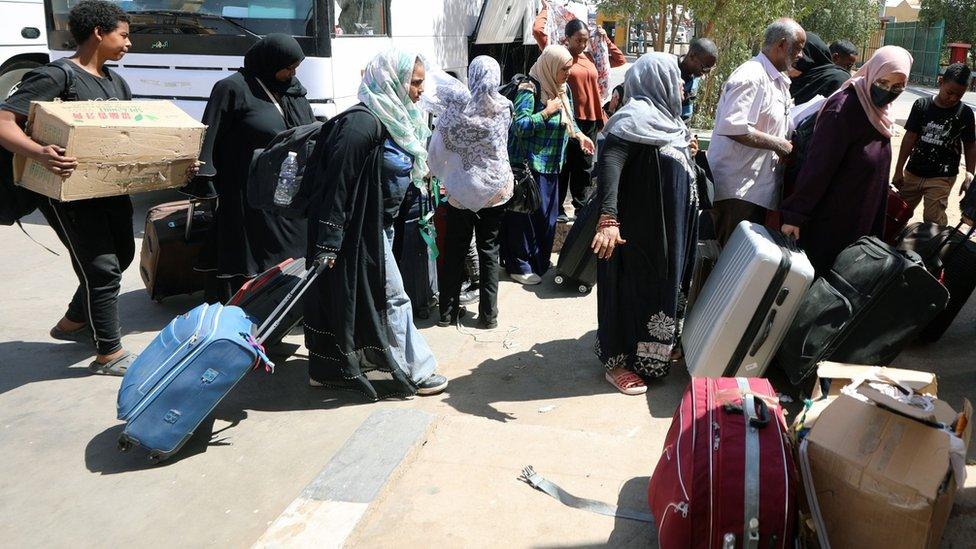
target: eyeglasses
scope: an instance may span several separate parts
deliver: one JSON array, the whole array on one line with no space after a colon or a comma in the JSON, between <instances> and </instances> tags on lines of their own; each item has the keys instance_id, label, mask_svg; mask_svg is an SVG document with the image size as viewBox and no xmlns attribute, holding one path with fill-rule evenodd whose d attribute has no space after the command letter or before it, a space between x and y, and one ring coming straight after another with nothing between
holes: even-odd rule
<instances>
[{"instance_id":1,"label":"eyeglasses","mask_svg":"<svg viewBox=\"0 0 976 549\"><path fill-rule=\"evenodd\" d=\"M892 85L884 81L879 80L874 82L874 84L883 89L889 91L896 93L901 93L905 90L906 86L904 84Z\"/></svg>"}]
</instances>

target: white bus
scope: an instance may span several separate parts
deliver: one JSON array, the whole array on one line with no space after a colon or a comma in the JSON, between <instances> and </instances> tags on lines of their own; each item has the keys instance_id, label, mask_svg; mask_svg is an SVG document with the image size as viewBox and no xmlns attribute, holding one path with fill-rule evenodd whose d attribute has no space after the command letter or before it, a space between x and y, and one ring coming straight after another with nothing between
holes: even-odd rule
<instances>
[{"instance_id":1,"label":"white bus","mask_svg":"<svg viewBox=\"0 0 976 549\"><path fill-rule=\"evenodd\" d=\"M537 8L535 0L113 0L131 15L131 50L115 68L126 79L136 98L172 99L190 114L200 118L214 83L240 68L244 52L262 35L277 32L295 36L307 55L298 72L317 117L329 117L355 103L361 75L368 61L379 51L393 45L419 52L462 79L472 53L493 53L503 61L529 51L521 43L527 35L531 46L531 23ZM47 17L47 30L52 59L68 55L75 49L67 25L70 0L44 0Z\"/></svg>"},{"instance_id":2,"label":"white bus","mask_svg":"<svg viewBox=\"0 0 976 549\"><path fill-rule=\"evenodd\" d=\"M27 72L36 67L49 61L43 0L0 0L0 101L5 98L14 85L18 83Z\"/></svg>"}]
</instances>

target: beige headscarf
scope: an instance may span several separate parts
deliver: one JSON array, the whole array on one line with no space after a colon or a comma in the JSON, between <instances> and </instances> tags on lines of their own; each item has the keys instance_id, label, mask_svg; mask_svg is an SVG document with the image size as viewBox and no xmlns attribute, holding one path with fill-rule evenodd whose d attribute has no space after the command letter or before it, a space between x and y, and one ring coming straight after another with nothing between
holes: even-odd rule
<instances>
[{"instance_id":1,"label":"beige headscarf","mask_svg":"<svg viewBox=\"0 0 976 549\"><path fill-rule=\"evenodd\" d=\"M541 98L544 103L554 98L559 98L561 103L560 113L562 122L567 128L572 138L575 134L573 120L573 110L567 92L567 84L556 85L556 76L561 67L574 58L566 47L561 45L551 45L546 47L529 71L529 75L539 82L541 90Z\"/></svg>"}]
</instances>

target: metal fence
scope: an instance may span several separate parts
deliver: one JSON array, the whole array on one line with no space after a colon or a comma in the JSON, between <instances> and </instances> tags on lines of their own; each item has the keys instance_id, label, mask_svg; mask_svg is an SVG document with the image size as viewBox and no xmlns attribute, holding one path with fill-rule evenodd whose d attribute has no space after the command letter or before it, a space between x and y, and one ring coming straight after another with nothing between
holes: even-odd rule
<instances>
[{"instance_id":1,"label":"metal fence","mask_svg":"<svg viewBox=\"0 0 976 549\"><path fill-rule=\"evenodd\" d=\"M914 58L910 81L917 83L931 85L935 84L940 71L940 64L943 53L944 21L940 21L934 25L930 25L920 22L889 23L885 29L884 44L901 46L909 51Z\"/></svg>"}]
</instances>

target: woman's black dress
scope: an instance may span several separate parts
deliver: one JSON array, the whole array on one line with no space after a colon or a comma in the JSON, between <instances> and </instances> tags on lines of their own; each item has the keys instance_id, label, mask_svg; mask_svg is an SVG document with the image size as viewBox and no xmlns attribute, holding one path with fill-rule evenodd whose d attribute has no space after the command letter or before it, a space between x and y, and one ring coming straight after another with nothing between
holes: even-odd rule
<instances>
[{"instance_id":1,"label":"woman's black dress","mask_svg":"<svg viewBox=\"0 0 976 549\"><path fill-rule=\"evenodd\" d=\"M693 269L698 236L698 202L695 172L684 151L668 147L662 148L627 141L609 134L601 151L601 171L598 180L602 214L615 215L620 224L621 237L627 242L617 247L609 260L600 260L598 266L598 338L596 353L607 370L623 367L647 378L663 377L669 372L672 352L678 344L684 312L684 298Z\"/></svg>"},{"instance_id":2,"label":"woman's black dress","mask_svg":"<svg viewBox=\"0 0 976 549\"><path fill-rule=\"evenodd\" d=\"M294 126L315 122L310 105L304 96L281 98L293 104L286 111L289 121L283 117L255 77L239 72L215 84L203 118L208 128L201 157L200 178L210 178L218 198L214 227L197 269L211 272L226 285L218 294L232 293L246 280L289 258L305 256L307 230L305 221L288 219L247 206L246 184L249 165L255 148L263 148L280 132ZM230 295L219 295L220 300L226 300Z\"/></svg>"}]
</instances>

